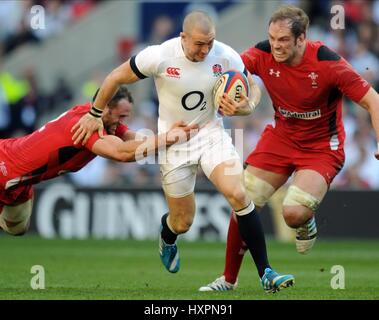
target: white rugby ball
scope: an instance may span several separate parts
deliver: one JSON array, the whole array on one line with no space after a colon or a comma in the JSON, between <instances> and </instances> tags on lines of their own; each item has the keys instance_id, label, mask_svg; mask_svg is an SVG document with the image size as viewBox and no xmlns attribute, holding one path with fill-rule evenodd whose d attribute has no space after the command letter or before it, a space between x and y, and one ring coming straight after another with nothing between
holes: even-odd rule
<instances>
[{"instance_id":1,"label":"white rugby ball","mask_svg":"<svg viewBox=\"0 0 379 320\"><path fill-rule=\"evenodd\" d=\"M227 93L230 98L238 102L240 101L241 97L241 93L248 97L249 95L249 85L247 77L241 72L237 70L230 70L223 73L216 82L213 89L213 98L214 106L217 110L219 107L219 102L223 94Z\"/></svg>"}]
</instances>

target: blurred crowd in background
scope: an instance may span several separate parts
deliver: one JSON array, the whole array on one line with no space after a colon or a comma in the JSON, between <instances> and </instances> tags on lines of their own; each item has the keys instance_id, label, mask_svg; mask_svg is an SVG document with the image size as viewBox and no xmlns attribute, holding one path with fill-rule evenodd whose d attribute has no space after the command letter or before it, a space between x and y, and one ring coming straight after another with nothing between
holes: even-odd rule
<instances>
[{"instance_id":1,"label":"blurred crowd in background","mask_svg":"<svg viewBox=\"0 0 379 320\"><path fill-rule=\"evenodd\" d=\"M41 92L38 85L38 71L31 67L24 70L23 74L17 77L2 68L2 61L26 44L32 43L37 46L50 39L55 37L64 32L69 25L77 22L94 8L99 1L91 0L25 0L17 1L6 0L0 2L0 138L18 136L32 132L39 124L39 120L43 114L65 104L69 104L73 98L72 89L63 77L58 74L54 90L50 92ZM44 22L47 28L32 29L31 22L33 14L32 7L37 10L42 7L44 11Z\"/></svg>"},{"instance_id":2,"label":"blurred crowd in background","mask_svg":"<svg viewBox=\"0 0 379 320\"><path fill-rule=\"evenodd\" d=\"M55 87L51 92L42 92L38 85L38 70L27 68L22 76L12 74L2 68L1 61L27 43L39 45L63 32L93 10L102 1L88 0L46 0L42 1L24 0L22 1L1 1L0 6L0 138L16 137L30 133L40 126L43 116L56 109L64 110L71 106L79 92L82 98L82 102L89 101L106 75L105 70L94 70L92 78L82 84L82 88L72 88L63 76L57 75ZM320 40L348 60L359 73L377 90L379 89L379 0L348 0L344 1L324 0L312 1L290 0L282 1L302 7L310 16L311 26L307 37L312 40ZM344 121L346 133L346 161L343 169L332 184L332 189L379 189L379 163L373 156L377 146L376 140L367 111L346 99L344 105ZM65 178L81 186L131 186L144 188L152 186L160 186L159 166L155 164L147 165L115 163L98 157L78 173L69 175ZM136 40L135 49L151 44L158 44L178 34L181 28L181 17L188 11L198 8L208 11L216 20L222 9L236 1L226 1L194 5L182 2L181 11L174 15L157 13L149 24L141 24L141 38ZM273 111L271 106L261 104L252 116L225 118L225 128L243 129L243 159L249 154L256 144L265 125L272 122ZM136 102L136 109L128 124L132 130L147 128L156 132L156 123L158 102L152 81L147 100ZM332 30L330 26L330 9L333 4L343 4L345 11L345 20L346 28L342 30ZM34 5L44 6L47 29L42 30L34 30L30 28L30 8ZM209 185L208 181L200 170L197 185ZM144 3L145 9L154 4ZM155 13L150 7L149 14ZM252 44L247 40L246 47ZM115 50L121 49L115 45Z\"/></svg>"}]
</instances>

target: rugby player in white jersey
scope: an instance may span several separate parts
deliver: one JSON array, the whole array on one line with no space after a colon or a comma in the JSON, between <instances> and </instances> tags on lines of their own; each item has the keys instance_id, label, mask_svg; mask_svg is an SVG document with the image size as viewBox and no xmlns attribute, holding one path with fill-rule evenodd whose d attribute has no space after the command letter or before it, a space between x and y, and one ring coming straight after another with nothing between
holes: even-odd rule
<instances>
[{"instance_id":1,"label":"rugby player in white jersey","mask_svg":"<svg viewBox=\"0 0 379 320\"><path fill-rule=\"evenodd\" d=\"M271 269L268 260L264 235L260 220L254 205L247 196L243 182L243 167L229 135L225 132L222 120L213 104L212 89L217 79L222 72L232 69L247 73L239 54L230 47L215 40L215 25L205 12L195 11L188 14L183 21L183 30L179 37L171 39L159 45L149 46L110 73L102 85L90 112L73 127L75 143L85 143L92 132L101 129L102 124L97 117L121 84L128 84L150 76L154 78L159 101L159 110L158 129L160 133L166 132L175 121L182 120L188 124L198 124L200 129L188 142L171 146L161 158L161 171L162 185L170 212L162 216L162 221L159 249L161 261L169 272L176 273L180 267L179 253L176 242L178 235L188 231L193 221L195 213L194 189L197 170L200 165L208 178L225 197L233 209L237 217L240 232L255 262L265 292L274 292L293 284L295 278L291 275L280 275ZM220 103L219 112L225 116L238 116L249 115L260 100L260 91L253 81L251 75L248 75L251 97L243 96L240 102L232 101L225 93Z\"/></svg>"}]
</instances>

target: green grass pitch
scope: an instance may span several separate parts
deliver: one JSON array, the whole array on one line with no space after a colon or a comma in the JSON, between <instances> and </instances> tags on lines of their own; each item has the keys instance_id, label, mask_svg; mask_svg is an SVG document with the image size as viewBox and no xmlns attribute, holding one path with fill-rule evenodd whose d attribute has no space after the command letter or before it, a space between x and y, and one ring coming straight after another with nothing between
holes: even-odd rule
<instances>
[{"instance_id":1,"label":"green grass pitch","mask_svg":"<svg viewBox=\"0 0 379 320\"><path fill-rule=\"evenodd\" d=\"M225 244L220 242L191 242L179 241L181 257L181 270L176 274L169 274L160 263L157 241L56 240L46 240L34 236L14 237L0 236L0 299L105 299L142 300L146 299L161 300L173 299L178 300L198 299L203 300L215 299L240 300L339 299L379 299L379 241L318 241L310 254L306 256L299 255L295 250L294 244L282 244L272 240L267 243L272 266L281 273L291 273L295 275L296 283L294 287L283 290L275 294L265 294L261 288L256 271L249 253L245 257L240 275L238 290L221 293L202 293L197 291L198 287L211 281L222 272L223 268ZM32 290L30 285L33 275L30 268L34 265L43 265L45 272L45 290ZM345 276L345 289L331 289L332 276L331 269L335 265L344 266Z\"/></svg>"}]
</instances>

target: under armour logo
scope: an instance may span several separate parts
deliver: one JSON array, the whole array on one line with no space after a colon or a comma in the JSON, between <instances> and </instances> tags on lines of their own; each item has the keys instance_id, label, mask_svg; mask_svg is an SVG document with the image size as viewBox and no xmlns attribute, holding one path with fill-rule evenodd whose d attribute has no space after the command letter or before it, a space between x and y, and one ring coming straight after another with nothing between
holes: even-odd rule
<instances>
[{"instance_id":1,"label":"under armour logo","mask_svg":"<svg viewBox=\"0 0 379 320\"><path fill-rule=\"evenodd\" d=\"M269 75L272 75L270 76L275 75L276 77L280 77L280 71L274 71L274 69L270 69L269 71Z\"/></svg>"},{"instance_id":2,"label":"under armour logo","mask_svg":"<svg viewBox=\"0 0 379 320\"><path fill-rule=\"evenodd\" d=\"M318 75L314 72L312 72L307 76L312 79L312 86L313 88L317 88L318 85L316 81L318 77Z\"/></svg>"},{"instance_id":3,"label":"under armour logo","mask_svg":"<svg viewBox=\"0 0 379 320\"><path fill-rule=\"evenodd\" d=\"M3 175L3 176L7 176L8 175L6 166L4 161L1 161L0 164L0 170Z\"/></svg>"},{"instance_id":4,"label":"under armour logo","mask_svg":"<svg viewBox=\"0 0 379 320\"><path fill-rule=\"evenodd\" d=\"M170 77L172 77L179 78L180 76L180 68L174 67L168 67L166 70L166 75Z\"/></svg>"}]
</instances>

